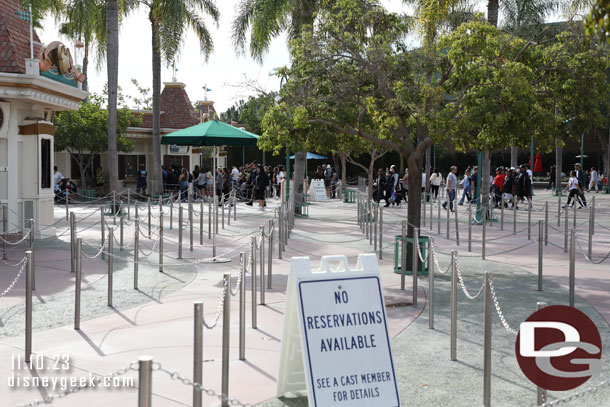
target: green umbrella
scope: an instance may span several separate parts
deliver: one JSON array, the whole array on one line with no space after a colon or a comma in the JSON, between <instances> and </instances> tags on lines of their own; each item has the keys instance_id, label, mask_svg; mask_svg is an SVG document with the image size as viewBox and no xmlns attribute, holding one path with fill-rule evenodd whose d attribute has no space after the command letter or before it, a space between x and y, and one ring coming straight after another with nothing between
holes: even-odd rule
<instances>
[{"instance_id":1,"label":"green umbrella","mask_svg":"<svg viewBox=\"0 0 610 407\"><path fill-rule=\"evenodd\" d=\"M238 128L217 120L210 121L176 131L162 136L161 144L197 146L251 146L256 145L259 136L242 129Z\"/></svg>"}]
</instances>

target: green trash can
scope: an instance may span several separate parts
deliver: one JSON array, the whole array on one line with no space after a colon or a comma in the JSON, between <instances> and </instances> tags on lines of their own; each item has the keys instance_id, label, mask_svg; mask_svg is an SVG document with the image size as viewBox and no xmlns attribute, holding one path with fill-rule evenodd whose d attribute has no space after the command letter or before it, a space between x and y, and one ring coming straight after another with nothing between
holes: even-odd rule
<instances>
[{"instance_id":1,"label":"green trash can","mask_svg":"<svg viewBox=\"0 0 610 407\"><path fill-rule=\"evenodd\" d=\"M352 189L345 189L344 194L344 203L355 203L356 199L356 191Z\"/></svg>"},{"instance_id":2,"label":"green trash can","mask_svg":"<svg viewBox=\"0 0 610 407\"><path fill-rule=\"evenodd\" d=\"M402 235L395 235L394 256L394 273L401 274L401 260L400 243L402 240ZM427 259L427 248L430 237L424 235L420 235L418 241L419 239L420 250L423 257ZM418 259L418 264L419 270L418 275L428 275L428 266L427 262L422 265L421 259ZM406 269L406 275L412 275L412 262L407 260ZM413 238L406 238L405 246L408 244L406 243L412 242Z\"/></svg>"},{"instance_id":3,"label":"green trash can","mask_svg":"<svg viewBox=\"0 0 610 407\"><path fill-rule=\"evenodd\" d=\"M89 190L83 189L82 192L83 198L83 202L91 202L95 200L96 195L95 190Z\"/></svg>"}]
</instances>

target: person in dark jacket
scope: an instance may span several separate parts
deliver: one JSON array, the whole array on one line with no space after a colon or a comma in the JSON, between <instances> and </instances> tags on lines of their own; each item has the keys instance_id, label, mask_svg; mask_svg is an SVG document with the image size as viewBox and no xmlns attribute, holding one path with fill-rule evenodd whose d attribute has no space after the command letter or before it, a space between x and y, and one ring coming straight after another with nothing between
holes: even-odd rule
<instances>
[{"instance_id":1,"label":"person in dark jacket","mask_svg":"<svg viewBox=\"0 0 610 407\"><path fill-rule=\"evenodd\" d=\"M527 198L528 202L528 205L531 205L531 181L529 175L526 170L526 166L521 164L519 173L516 184L517 198L517 205L520 200Z\"/></svg>"},{"instance_id":2,"label":"person in dark jacket","mask_svg":"<svg viewBox=\"0 0 610 407\"><path fill-rule=\"evenodd\" d=\"M514 173L515 169L511 167L508 171L505 178L503 187L502 189L503 193L504 207L507 208L509 201L511 204L511 209L514 205L514 198L515 180Z\"/></svg>"},{"instance_id":3,"label":"person in dark jacket","mask_svg":"<svg viewBox=\"0 0 610 407\"><path fill-rule=\"evenodd\" d=\"M258 211L265 211L264 206L265 208L265 193L266 189L269 184L269 178L267 174L263 169L262 165L260 163L258 166L256 179L255 184L256 189L255 192L255 198L259 201L259 206Z\"/></svg>"},{"instance_id":4,"label":"person in dark jacket","mask_svg":"<svg viewBox=\"0 0 610 407\"><path fill-rule=\"evenodd\" d=\"M580 163L577 163L573 166L575 167L576 175L580 188L578 192L580 198L582 202L584 207L587 207L587 204L586 199L584 193L584 189L588 184L588 178L585 172L581 167Z\"/></svg>"},{"instance_id":5,"label":"person in dark jacket","mask_svg":"<svg viewBox=\"0 0 610 407\"><path fill-rule=\"evenodd\" d=\"M377 186L375 199L378 204L382 199L386 202L387 206L389 206L389 203L388 198L385 193L386 187L386 178L383 169L379 168L376 181Z\"/></svg>"}]
</instances>

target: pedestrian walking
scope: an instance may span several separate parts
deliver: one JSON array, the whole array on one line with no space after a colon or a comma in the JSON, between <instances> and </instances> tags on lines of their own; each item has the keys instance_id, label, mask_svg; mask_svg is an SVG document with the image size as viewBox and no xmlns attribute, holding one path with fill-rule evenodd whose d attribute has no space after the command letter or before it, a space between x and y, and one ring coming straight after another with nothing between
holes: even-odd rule
<instances>
[{"instance_id":1,"label":"pedestrian walking","mask_svg":"<svg viewBox=\"0 0 610 407\"><path fill-rule=\"evenodd\" d=\"M456 175L457 171L457 166L451 166L450 171L447 177L447 183L446 187L447 191L447 200L442 204L443 208L447 209L447 204L449 201L449 208L452 213L454 210L453 205L456 198L457 179Z\"/></svg>"}]
</instances>

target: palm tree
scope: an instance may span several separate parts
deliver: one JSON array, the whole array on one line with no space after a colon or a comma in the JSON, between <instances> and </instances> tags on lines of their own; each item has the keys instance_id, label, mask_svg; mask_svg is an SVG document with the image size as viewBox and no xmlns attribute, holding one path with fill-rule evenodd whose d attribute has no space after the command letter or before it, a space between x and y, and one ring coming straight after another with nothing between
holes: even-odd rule
<instances>
[{"instance_id":1,"label":"palm tree","mask_svg":"<svg viewBox=\"0 0 610 407\"><path fill-rule=\"evenodd\" d=\"M117 104L118 82L119 33L119 7L118 0L106 0L106 19L105 23L106 31L106 45L108 101L108 172L111 192L119 190L118 183L119 178L118 171L117 128Z\"/></svg>"},{"instance_id":2,"label":"palm tree","mask_svg":"<svg viewBox=\"0 0 610 407\"><path fill-rule=\"evenodd\" d=\"M153 110L153 182L153 192L158 193L162 192L161 169L160 102L161 72L161 59L169 63L173 61L180 49L187 28L191 28L196 34L199 40L201 51L207 59L213 48L213 41L204 21L199 14L203 12L209 16L217 25L219 20L219 12L213 0L151 0L143 2L149 8L149 18L152 30L152 56L153 78L152 92Z\"/></svg>"}]
</instances>

